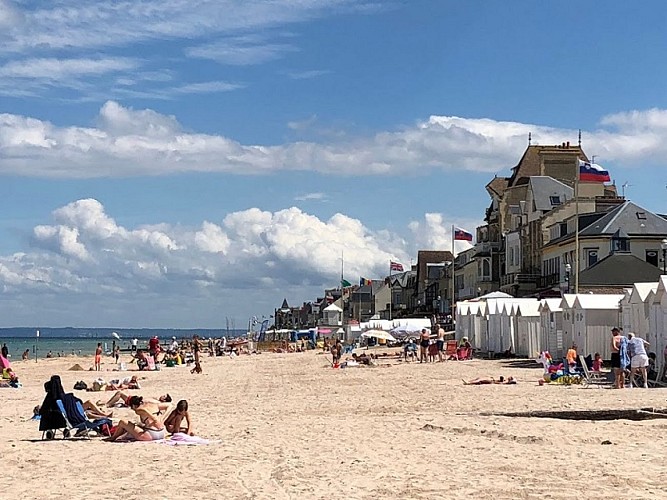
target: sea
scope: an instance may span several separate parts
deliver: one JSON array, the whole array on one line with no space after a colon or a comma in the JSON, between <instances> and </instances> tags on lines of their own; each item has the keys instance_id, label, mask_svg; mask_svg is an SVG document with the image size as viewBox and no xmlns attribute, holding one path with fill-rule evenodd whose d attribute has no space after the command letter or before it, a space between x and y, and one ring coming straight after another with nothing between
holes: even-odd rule
<instances>
[{"instance_id":1,"label":"sea","mask_svg":"<svg viewBox=\"0 0 667 500\"><path fill-rule=\"evenodd\" d=\"M171 342L172 337L176 337L179 341L183 339L190 339L196 334L205 339L210 338L220 338L224 336L231 338L245 336L247 332L243 330L209 329L129 329L107 328L84 328L68 327L64 328L34 327L17 327L15 328L0 328L0 345L6 344L9 350L10 360L20 360L25 349L29 350L29 359L46 357L50 352L52 357L65 356L82 356L94 354L98 343L102 343L103 351L110 354L114 345L119 345L122 350L131 348L132 339L138 339L138 348L147 347L148 340L154 336L158 336L162 343L166 344ZM116 333L121 339L116 339L112 333Z\"/></svg>"}]
</instances>

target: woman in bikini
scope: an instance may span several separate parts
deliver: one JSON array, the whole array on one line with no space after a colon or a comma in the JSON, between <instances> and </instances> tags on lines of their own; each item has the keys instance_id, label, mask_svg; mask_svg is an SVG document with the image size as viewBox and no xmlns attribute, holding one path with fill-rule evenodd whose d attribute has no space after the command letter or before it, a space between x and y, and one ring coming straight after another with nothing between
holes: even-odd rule
<instances>
[{"instance_id":1,"label":"woman in bikini","mask_svg":"<svg viewBox=\"0 0 667 500\"><path fill-rule=\"evenodd\" d=\"M94 367L95 371L100 371L101 369L101 363L102 347L101 343L98 343L95 354L94 363Z\"/></svg>"},{"instance_id":2,"label":"woman in bikini","mask_svg":"<svg viewBox=\"0 0 667 500\"><path fill-rule=\"evenodd\" d=\"M141 441L150 441L163 439L166 435L166 430L162 422L147 410L146 405L141 396L132 396L129 400L129 406L139 417L140 423L136 424L133 422L122 420L118 423L116 429L108 441L115 441L127 434L131 435L135 439Z\"/></svg>"}]
</instances>

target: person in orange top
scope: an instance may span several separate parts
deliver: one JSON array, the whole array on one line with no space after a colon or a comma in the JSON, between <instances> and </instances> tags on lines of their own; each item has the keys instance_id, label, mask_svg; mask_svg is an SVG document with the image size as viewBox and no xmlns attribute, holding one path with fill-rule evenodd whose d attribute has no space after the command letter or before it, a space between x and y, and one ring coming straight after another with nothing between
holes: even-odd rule
<instances>
[{"instance_id":1,"label":"person in orange top","mask_svg":"<svg viewBox=\"0 0 667 500\"><path fill-rule=\"evenodd\" d=\"M572 344L571 348L567 350L566 359L569 366L570 367L575 367L576 365L577 353L577 346L576 344Z\"/></svg>"}]
</instances>

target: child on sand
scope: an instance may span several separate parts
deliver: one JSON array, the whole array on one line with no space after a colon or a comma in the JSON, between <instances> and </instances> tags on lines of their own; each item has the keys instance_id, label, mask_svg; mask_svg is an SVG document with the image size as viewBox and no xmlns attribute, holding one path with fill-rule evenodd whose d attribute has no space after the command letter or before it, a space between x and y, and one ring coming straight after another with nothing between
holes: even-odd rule
<instances>
[{"instance_id":1,"label":"child on sand","mask_svg":"<svg viewBox=\"0 0 667 500\"><path fill-rule=\"evenodd\" d=\"M168 415L164 422L165 427L169 433L173 434L178 433L184 433L193 436L194 434L192 421L188 411L188 404L186 400L180 400L177 404L176 408ZM182 425L185 420L187 422L187 426Z\"/></svg>"}]
</instances>

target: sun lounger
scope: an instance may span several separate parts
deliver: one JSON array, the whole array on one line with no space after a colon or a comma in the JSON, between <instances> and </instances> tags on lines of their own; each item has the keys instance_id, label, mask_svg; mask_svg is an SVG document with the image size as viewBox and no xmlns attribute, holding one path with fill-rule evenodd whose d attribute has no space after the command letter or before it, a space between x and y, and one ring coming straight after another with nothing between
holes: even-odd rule
<instances>
[{"instance_id":1,"label":"sun lounger","mask_svg":"<svg viewBox=\"0 0 667 500\"><path fill-rule=\"evenodd\" d=\"M582 370L581 374L584 387L589 387L592 385L596 385L598 386L609 383L607 379L602 373L590 371L583 355L579 355L579 359L581 364Z\"/></svg>"}]
</instances>

